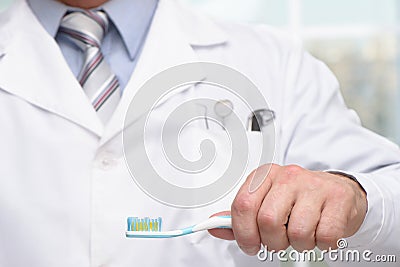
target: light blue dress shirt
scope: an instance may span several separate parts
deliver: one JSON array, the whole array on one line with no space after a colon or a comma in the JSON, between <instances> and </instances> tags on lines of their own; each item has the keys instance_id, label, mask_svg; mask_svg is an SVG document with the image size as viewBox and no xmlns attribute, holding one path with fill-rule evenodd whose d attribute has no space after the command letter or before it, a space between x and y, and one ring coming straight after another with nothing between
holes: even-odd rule
<instances>
[{"instance_id":1,"label":"light blue dress shirt","mask_svg":"<svg viewBox=\"0 0 400 267\"><path fill-rule=\"evenodd\" d=\"M104 57L119 80L121 90L124 89L130 78L137 62L139 55L157 6L159 0L111 0L93 10L104 10L110 18L110 30L103 40L102 46L102 50ZM54 0L27 0L31 8L47 32L56 39L67 62L75 76L78 76L83 64L84 57L82 51L69 40L61 35L57 34L61 20L67 11L80 10L77 8L69 7L62 3Z\"/></svg>"}]
</instances>

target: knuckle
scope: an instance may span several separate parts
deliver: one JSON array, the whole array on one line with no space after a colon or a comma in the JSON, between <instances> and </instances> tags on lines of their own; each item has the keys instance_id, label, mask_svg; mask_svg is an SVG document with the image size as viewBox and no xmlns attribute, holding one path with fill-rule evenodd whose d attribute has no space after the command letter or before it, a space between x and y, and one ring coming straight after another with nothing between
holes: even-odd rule
<instances>
[{"instance_id":1,"label":"knuckle","mask_svg":"<svg viewBox=\"0 0 400 267\"><path fill-rule=\"evenodd\" d=\"M304 169L301 167L297 165L287 165L285 168L286 174L293 177L297 176L301 173L302 173Z\"/></svg>"},{"instance_id":2,"label":"knuckle","mask_svg":"<svg viewBox=\"0 0 400 267\"><path fill-rule=\"evenodd\" d=\"M301 174L304 170L299 166L295 165L288 165L284 167L283 166L283 171L282 171L280 176L279 177L279 183L284 184L290 184L294 182Z\"/></svg>"},{"instance_id":3,"label":"knuckle","mask_svg":"<svg viewBox=\"0 0 400 267\"><path fill-rule=\"evenodd\" d=\"M260 211L257 216L257 222L260 228L265 229L274 229L280 226L279 225L279 224L274 213L272 211L268 210L264 211Z\"/></svg>"},{"instance_id":4,"label":"knuckle","mask_svg":"<svg viewBox=\"0 0 400 267\"><path fill-rule=\"evenodd\" d=\"M231 208L233 213L240 215L240 214L253 212L253 211L255 207L255 203L244 194L238 194L234 200Z\"/></svg>"},{"instance_id":5,"label":"knuckle","mask_svg":"<svg viewBox=\"0 0 400 267\"><path fill-rule=\"evenodd\" d=\"M290 241L296 243L301 243L304 241L309 239L311 234L311 232L304 228L298 227L289 227L287 233Z\"/></svg>"}]
</instances>

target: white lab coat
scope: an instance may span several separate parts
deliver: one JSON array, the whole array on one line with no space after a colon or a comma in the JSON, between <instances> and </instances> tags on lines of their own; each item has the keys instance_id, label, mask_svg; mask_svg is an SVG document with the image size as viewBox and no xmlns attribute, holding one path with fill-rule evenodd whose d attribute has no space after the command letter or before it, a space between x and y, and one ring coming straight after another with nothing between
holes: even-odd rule
<instances>
[{"instance_id":1,"label":"white lab coat","mask_svg":"<svg viewBox=\"0 0 400 267\"><path fill-rule=\"evenodd\" d=\"M346 108L339 92L337 81L325 65L303 52L300 44L265 26L254 26L226 24L212 21L181 6L173 1L161 0L138 63L114 116L107 126L103 127L65 61L55 41L43 28L23 0L17 0L9 9L0 15L0 202L0 266L259 266L275 266L244 255L233 242L217 240L204 233L170 240L136 240L124 238L125 222L127 216L162 216L167 224L186 226L199 221L220 210L229 210L234 192L214 204L201 208L188 210L169 207L150 198L139 189L130 176L124 160L121 134L125 112L133 96L143 82L161 70L184 62L209 61L228 65L247 75L262 91L276 115L276 164L297 164L306 168L322 170L331 169L343 170L355 175L368 193L369 208L367 217L360 231L349 240L350 246L375 249L377 253L400 254L400 155L398 147L360 126L356 114ZM180 94L183 99L187 93L184 89Z\"/></svg>"}]
</instances>

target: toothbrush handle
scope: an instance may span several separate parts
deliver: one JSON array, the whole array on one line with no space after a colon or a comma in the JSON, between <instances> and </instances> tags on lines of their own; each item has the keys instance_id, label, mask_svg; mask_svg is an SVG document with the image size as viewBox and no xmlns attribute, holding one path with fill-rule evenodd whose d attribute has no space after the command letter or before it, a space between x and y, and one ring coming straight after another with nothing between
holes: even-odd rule
<instances>
[{"instance_id":1,"label":"toothbrush handle","mask_svg":"<svg viewBox=\"0 0 400 267\"><path fill-rule=\"evenodd\" d=\"M225 228L230 229L232 228L231 217L232 216L214 216L216 217L212 217L207 220L203 222L193 226L192 231L195 232L212 229L221 228Z\"/></svg>"}]
</instances>

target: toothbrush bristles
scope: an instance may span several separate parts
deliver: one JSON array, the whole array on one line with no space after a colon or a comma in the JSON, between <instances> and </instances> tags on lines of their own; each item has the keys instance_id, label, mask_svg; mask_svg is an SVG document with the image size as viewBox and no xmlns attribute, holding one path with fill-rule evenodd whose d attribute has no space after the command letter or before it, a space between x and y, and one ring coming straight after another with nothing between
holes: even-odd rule
<instances>
[{"instance_id":1,"label":"toothbrush bristles","mask_svg":"<svg viewBox=\"0 0 400 267\"><path fill-rule=\"evenodd\" d=\"M160 217L156 219L151 219L148 217L143 218L133 217L128 217L127 221L128 227L128 231L142 231L157 232L161 232L162 218Z\"/></svg>"}]
</instances>

